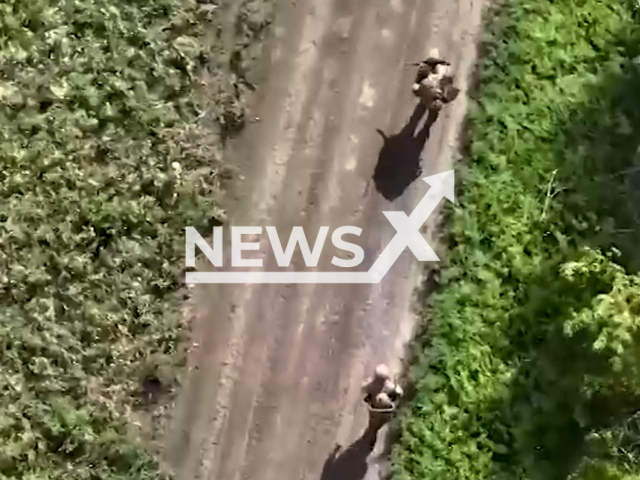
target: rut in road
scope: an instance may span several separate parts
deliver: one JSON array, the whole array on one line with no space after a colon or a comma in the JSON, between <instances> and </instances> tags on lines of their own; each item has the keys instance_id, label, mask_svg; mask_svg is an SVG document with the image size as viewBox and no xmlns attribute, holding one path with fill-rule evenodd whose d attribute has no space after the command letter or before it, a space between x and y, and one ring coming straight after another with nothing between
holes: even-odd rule
<instances>
[{"instance_id":1,"label":"rut in road","mask_svg":"<svg viewBox=\"0 0 640 480\"><path fill-rule=\"evenodd\" d=\"M320 226L354 225L364 229L357 243L364 248L366 257L361 269L367 269L396 232L381 212L391 210L410 212L429 187L415 178L451 169L467 99L462 94L441 113L435 124L426 126L420 112L410 120L416 102L410 90L414 70L406 68L404 63L422 60L435 45L452 64L463 92L473 63L483 3L469 0L305 0L283 4L271 49L267 80L256 96L254 114L263 120L247 128L233 152L244 157L242 197L230 216L234 225L276 226L284 244L293 226L303 225L307 237L314 240ZM180 478L210 480L319 480L336 441L347 446L361 436L367 414L360 397L359 386L374 365L384 361L397 368L415 323L411 308L414 289L419 281L421 267L407 249L379 285L208 285L197 288L192 302L194 340L199 346L191 353L189 374L180 394L166 444L166 457ZM335 465L331 477L346 475L373 478L378 475L377 452L359 457L359 473L348 474ZM265 234L257 257L264 258L264 271L278 269ZM329 262L338 253L327 242L316 271L336 270ZM288 270L306 270L298 251ZM428 239L434 236L431 218L425 230ZM407 135L411 129L424 138ZM409 121L416 127L404 130Z\"/></svg>"}]
</instances>

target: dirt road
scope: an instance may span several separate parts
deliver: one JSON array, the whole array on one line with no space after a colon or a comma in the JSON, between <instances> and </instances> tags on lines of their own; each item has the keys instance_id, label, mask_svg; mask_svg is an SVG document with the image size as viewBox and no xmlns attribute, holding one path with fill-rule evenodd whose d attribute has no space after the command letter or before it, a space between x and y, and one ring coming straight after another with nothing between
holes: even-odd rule
<instances>
[{"instance_id":1,"label":"dirt road","mask_svg":"<svg viewBox=\"0 0 640 480\"><path fill-rule=\"evenodd\" d=\"M252 113L261 120L250 126L239 141L234 155L241 155L244 180L239 186L240 198L230 217L234 225L276 226L285 243L292 227L300 224L313 242L320 226L356 225L364 229L358 242L366 251L362 270L367 269L396 232L382 213L385 209L410 212L429 187L418 178L450 169L467 99L462 95L442 113L433 126L413 131L421 117L410 91L414 71L403 64L423 59L434 46L452 62L463 90L474 59L482 2L471 0L301 0L286 3L280 12L266 80L256 98ZM376 363L388 362L397 368L415 323L411 308L420 267L408 248L379 285L206 285L197 288L192 307L195 348L190 359L190 373L179 399L167 445L167 459L182 480L321 480L378 478L379 462L358 444L332 467L324 464L336 441L348 446L361 435L367 416L359 394L359 386ZM264 258L264 270L278 269L265 233L260 252L245 252L246 258ZM337 270L329 263L336 251L328 241L316 271ZM298 252L288 270L305 269Z\"/></svg>"}]
</instances>

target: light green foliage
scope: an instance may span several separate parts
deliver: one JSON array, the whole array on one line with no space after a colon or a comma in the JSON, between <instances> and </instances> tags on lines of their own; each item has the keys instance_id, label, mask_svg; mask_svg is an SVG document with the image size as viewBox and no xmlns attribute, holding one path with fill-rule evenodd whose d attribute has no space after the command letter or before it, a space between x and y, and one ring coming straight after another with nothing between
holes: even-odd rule
<instances>
[{"instance_id":1,"label":"light green foliage","mask_svg":"<svg viewBox=\"0 0 640 480\"><path fill-rule=\"evenodd\" d=\"M639 269L640 139L640 24L632 3L604 0L507 0L490 15L480 70L480 88L471 113L467 171L460 183L460 200L449 212L450 252L436 293L425 313L429 330L419 342L411 375L416 391L400 421L400 439L394 451L395 476L399 479L636 479L640 473L640 422L635 414L640 408L640 279L635 273Z\"/></svg>"},{"instance_id":2,"label":"light green foliage","mask_svg":"<svg viewBox=\"0 0 640 480\"><path fill-rule=\"evenodd\" d=\"M145 374L162 375L165 386L171 386L173 367L181 361L178 349L180 334L175 298L186 226L207 229L216 211L212 195L218 191L219 152L226 135L243 125L243 94L249 90L246 49L262 40L269 18L253 14L256 3L263 7L268 3L246 0L239 2L236 24L228 25L234 41L226 51L221 46L223 10L191 0L9 0L0 3L0 478L63 479L141 479L158 477L157 464L127 435L127 425ZM199 89L201 75L212 80ZM233 65L228 56L242 60Z\"/></svg>"}]
</instances>

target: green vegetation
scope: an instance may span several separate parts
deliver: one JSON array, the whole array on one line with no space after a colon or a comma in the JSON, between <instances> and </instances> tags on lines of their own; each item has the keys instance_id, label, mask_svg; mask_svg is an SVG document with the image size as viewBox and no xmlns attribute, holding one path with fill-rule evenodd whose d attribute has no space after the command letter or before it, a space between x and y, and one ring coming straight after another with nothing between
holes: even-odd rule
<instances>
[{"instance_id":1,"label":"green vegetation","mask_svg":"<svg viewBox=\"0 0 640 480\"><path fill-rule=\"evenodd\" d=\"M226 137L242 126L244 94L250 90L249 68L268 25L268 1L239 0L224 7L188 0L6 0L0 6L0 478L44 479L142 479L159 477L157 463L130 431L136 408L142 406L141 384L145 378L159 378L161 387L170 389L181 358L179 347L180 333L176 295L186 225L204 229L219 212L211 199L220 188L220 152Z\"/></svg>"},{"instance_id":2,"label":"green vegetation","mask_svg":"<svg viewBox=\"0 0 640 480\"><path fill-rule=\"evenodd\" d=\"M487 24L487 37L480 65L480 85L470 117L470 144L458 202L448 213L450 248L447 264L440 273L439 286L425 314L429 324L418 347L411 375L416 390L400 422L399 442L393 452L396 479L636 479L640 476L640 368L640 172L640 22L634 5L621 0L507 0L493 12Z\"/></svg>"}]
</instances>

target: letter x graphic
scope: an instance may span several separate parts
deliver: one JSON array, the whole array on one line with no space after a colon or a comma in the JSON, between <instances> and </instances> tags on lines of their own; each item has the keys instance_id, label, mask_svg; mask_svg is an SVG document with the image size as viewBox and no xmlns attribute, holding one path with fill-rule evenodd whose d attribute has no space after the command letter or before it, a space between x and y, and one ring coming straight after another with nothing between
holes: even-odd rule
<instances>
[{"instance_id":1,"label":"letter x graphic","mask_svg":"<svg viewBox=\"0 0 640 480\"><path fill-rule=\"evenodd\" d=\"M405 212L393 211L383 212L386 217L395 229L396 233L390 242L377 259L368 272L373 281L380 281L395 262L405 248L409 248L419 261L440 261L438 257L419 230L437 206L444 196L454 202L454 171L449 171L441 174L423 178L423 180L432 186L408 217Z\"/></svg>"},{"instance_id":2,"label":"letter x graphic","mask_svg":"<svg viewBox=\"0 0 640 480\"><path fill-rule=\"evenodd\" d=\"M420 231L421 226L424 224L427 218L417 218L419 213L416 208L408 217L405 212L395 211L383 212L396 231L395 239L399 239L397 241L399 246L401 245L400 251L407 247L410 249L419 261L438 261L439 259Z\"/></svg>"}]
</instances>

